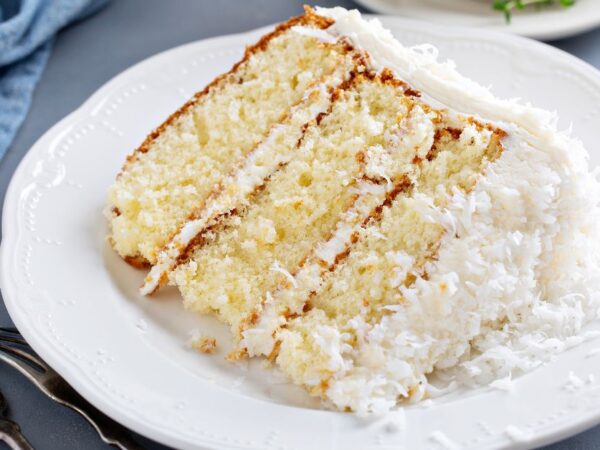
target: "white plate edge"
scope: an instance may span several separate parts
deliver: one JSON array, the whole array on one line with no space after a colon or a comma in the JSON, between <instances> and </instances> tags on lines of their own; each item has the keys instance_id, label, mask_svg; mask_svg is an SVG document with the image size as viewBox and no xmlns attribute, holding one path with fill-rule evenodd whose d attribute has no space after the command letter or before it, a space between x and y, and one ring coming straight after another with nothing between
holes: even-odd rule
<instances>
[{"instance_id":1,"label":"white plate edge","mask_svg":"<svg viewBox=\"0 0 600 450\"><path fill-rule=\"evenodd\" d=\"M66 128L76 125L80 120L79 116L90 112L98 106L104 96L119 88L120 80L125 84L125 78L130 77L143 67L149 66L165 54L187 50L198 45L211 45L217 42L221 43L252 36L272 28L271 25L250 31L205 39L184 44L161 52L138 62L106 82L96 91L78 108L63 118L42 135L25 154L12 176L5 196L2 223L3 238L0 247L0 260L2 267L7 267L10 248L7 244L7 237L13 236L5 231L9 228L7 211L17 203L18 196L12 192L17 189L15 182L30 164L37 149L43 147ZM62 375L72 384L74 388L99 409L134 430L166 445L172 445L175 440L178 446L189 448L189 442L174 434L157 432L154 428L147 427L133 417L115 409L99 395L94 394L93 386L89 391L87 385L71 375ZM576 64L600 85L599 71L589 64L557 48L516 35L508 36L501 32L443 25L436 25L435 33L449 32L468 39L467 34L474 34L492 40L501 36L503 41L518 41L556 55L561 58L569 58L572 64ZM600 422L600 410L589 414L583 419L574 421L575 425L563 421L560 426L550 433L521 444L513 444L510 448L529 448L550 443L571 436ZM26 326L17 310L10 303L5 301L6 307L15 323L22 331L24 336L36 350L44 347L44 341L39 339ZM68 365L63 364L60 359L52 356L44 356L60 374L68 374ZM0 286L6 298L6 290L9 283L7 270L0 270ZM384 16L386 20L415 23L423 21L390 16ZM377 15L367 15L371 17L382 17ZM247 448L232 446L230 448Z\"/></svg>"}]
</instances>

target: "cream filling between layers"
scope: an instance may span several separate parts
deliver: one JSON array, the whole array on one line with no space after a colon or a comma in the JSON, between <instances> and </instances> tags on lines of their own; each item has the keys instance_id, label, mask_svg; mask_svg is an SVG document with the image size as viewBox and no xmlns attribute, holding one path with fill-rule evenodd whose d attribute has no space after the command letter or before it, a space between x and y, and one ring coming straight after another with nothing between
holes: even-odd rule
<instances>
[{"instance_id":1,"label":"cream filling between layers","mask_svg":"<svg viewBox=\"0 0 600 450\"><path fill-rule=\"evenodd\" d=\"M291 314L300 314L307 298L320 287L324 274L334 267L338 257L351 247L353 237L365 224L365 219L372 215L375 208L382 206L390 193L395 189L402 189L391 181L394 174L390 173L389 165L377 165L369 158L366 165L367 175L377 174L388 181L384 184L378 184L366 179L361 180L357 187L358 198L352 207L340 218L330 239L317 245L315 249L304 264L293 277L292 286L267 294L257 322L251 327L243 331L240 346L247 351L249 356L268 355L272 352L276 343L276 332L287 320L280 315L284 312ZM417 104L402 122L401 128L405 132L390 152L399 151L407 151L423 159L434 143L435 127L433 120L438 114L434 112L426 112ZM413 175L407 166L406 173L407 180ZM388 152L381 151L380 155L388 155ZM389 154L390 162L393 156Z\"/></svg>"},{"instance_id":2,"label":"cream filling between layers","mask_svg":"<svg viewBox=\"0 0 600 450\"><path fill-rule=\"evenodd\" d=\"M286 310L293 314L300 314L304 304L310 293L317 290L321 283L323 275L335 263L336 257L351 245L352 235L361 228L363 220L371 213L373 209L384 201L387 193L391 191L389 185L377 185L367 182L361 182L359 188L363 188L365 193L361 195L349 211L347 211L338 223L332 237L327 241L318 245L306 262L293 277L292 286L268 294L260 312L258 322L250 328L243 331L240 346L246 350L249 356L263 355L268 356L273 350L276 342L275 333L287 321L281 314Z\"/></svg>"},{"instance_id":3,"label":"cream filling between layers","mask_svg":"<svg viewBox=\"0 0 600 450\"><path fill-rule=\"evenodd\" d=\"M158 255L156 264L152 267L140 290L142 295L152 294L167 281L168 274L178 263L179 258L197 236L206 229L216 223L222 215L227 214L238 207L247 204L250 196L265 180L281 166L290 161L294 154L292 149L282 153L278 138L283 135L292 136L296 141L301 138L304 132L303 125L315 120L319 114L326 113L331 103L331 89L340 85L346 77L337 72L325 82L319 83L306 92L302 100L291 108L287 121L275 125L270 131L268 135L250 155L245 159L242 167L226 177L220 185L221 189L208 199L198 218L186 222Z\"/></svg>"}]
</instances>

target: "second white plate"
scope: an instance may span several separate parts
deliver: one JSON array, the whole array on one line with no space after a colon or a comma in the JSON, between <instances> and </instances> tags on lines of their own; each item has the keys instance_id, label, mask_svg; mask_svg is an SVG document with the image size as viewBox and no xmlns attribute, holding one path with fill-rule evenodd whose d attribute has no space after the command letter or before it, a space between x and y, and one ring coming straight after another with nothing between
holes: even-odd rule
<instances>
[{"instance_id":1,"label":"second white plate","mask_svg":"<svg viewBox=\"0 0 600 450\"><path fill-rule=\"evenodd\" d=\"M511 23L507 24L502 13L492 10L493 0L354 0L358 3L375 12L397 15L421 20L442 25L474 27L497 31L508 32L532 38L543 40L559 39L587 31L600 25L600 0L577 0L575 5L566 9L558 6L538 9L534 8L529 8L523 11L515 11Z\"/></svg>"},{"instance_id":2,"label":"second white plate","mask_svg":"<svg viewBox=\"0 0 600 450\"><path fill-rule=\"evenodd\" d=\"M553 363L517 379L513 393L484 389L404 409L404 413L371 422L346 414L320 410L309 397L255 362L247 366L233 366L222 359L227 350L228 331L213 320L184 312L177 291L166 290L153 300L140 297L137 290L144 274L126 265L105 242L106 228L102 213L107 191L126 156L149 131L192 94L239 59L245 46L264 33L264 29L244 34L196 42L160 54L129 69L105 85L80 108L46 133L32 148L15 173L7 194L2 224L3 239L0 257L2 292L11 317L35 350L97 407L134 430L176 448L297 449L430 449L531 447L564 437L600 421L600 383L590 382L571 390L565 388L570 371L585 381L590 374L600 381L599 356L585 358L599 342L589 342L559 356ZM600 74L585 63L549 47L519 38L462 29L451 29L387 17L382 20L404 44L431 43L439 47L441 55L455 59L461 71L505 97L521 97L543 107L560 111L562 128L574 122L574 130L592 152L592 164L600 162L598 118L600 114ZM185 347L188 332L199 327L219 339L220 354L205 357Z\"/></svg>"}]
</instances>

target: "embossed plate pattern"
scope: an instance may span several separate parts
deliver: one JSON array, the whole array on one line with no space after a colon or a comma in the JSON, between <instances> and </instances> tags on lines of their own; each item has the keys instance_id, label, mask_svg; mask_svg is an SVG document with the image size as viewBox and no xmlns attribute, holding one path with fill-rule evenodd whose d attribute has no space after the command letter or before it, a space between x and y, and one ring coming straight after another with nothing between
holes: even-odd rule
<instances>
[{"instance_id":1,"label":"embossed plate pattern","mask_svg":"<svg viewBox=\"0 0 600 450\"><path fill-rule=\"evenodd\" d=\"M123 263L105 243L106 228L102 213L106 192L124 158L167 114L241 56L244 47L266 31L261 30L197 42L162 53L129 69L106 84L81 107L50 130L33 146L16 172L7 193L2 225L1 273L2 293L12 318L32 346L83 395L109 415L142 434L178 448L290 449L425 449L530 447L565 437L600 421L600 363L592 351L600 342L591 341L559 356L554 362L516 380L514 392L482 389L408 408L403 413L376 420L322 410L300 390L287 385L276 373L263 369L259 361L233 367L222 360L228 346L228 332L214 320L184 313L176 291L167 289L154 299L141 299L136 290L144 275ZM595 166L600 160L597 144L600 140L600 75L592 67L555 49L528 40L466 30L429 26L425 32L417 22L388 17L382 19L404 44L434 43L442 55L456 60L461 71L493 89L499 96L523 98L543 107L560 111L563 128L573 122L575 133L585 141ZM198 327L219 339L219 354L211 357L196 354L184 345L188 332ZM567 382L570 371L585 382L578 384Z\"/></svg>"}]
</instances>

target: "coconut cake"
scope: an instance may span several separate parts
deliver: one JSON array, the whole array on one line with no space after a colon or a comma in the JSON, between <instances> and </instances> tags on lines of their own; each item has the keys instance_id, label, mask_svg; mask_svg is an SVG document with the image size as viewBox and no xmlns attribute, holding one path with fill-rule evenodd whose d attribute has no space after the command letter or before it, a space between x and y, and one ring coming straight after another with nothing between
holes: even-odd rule
<instances>
[{"instance_id":1,"label":"coconut cake","mask_svg":"<svg viewBox=\"0 0 600 450\"><path fill-rule=\"evenodd\" d=\"M237 348L228 358L264 357L330 407L362 413L387 411L403 401L417 401L433 394L430 375L441 373L464 385L482 384L537 367L553 354L584 339L583 326L599 315L599 183L587 164L587 154L580 141L556 129L555 115L516 101L497 99L486 89L459 74L451 63L440 63L432 46L406 48L376 21L365 21L356 10L307 8L304 15L284 23L247 50L242 61L203 90L152 133L128 159L110 192L107 210L112 247L130 264L152 267L141 290L148 295L168 283L178 287L187 310L214 315L230 326Z\"/></svg>"}]
</instances>

